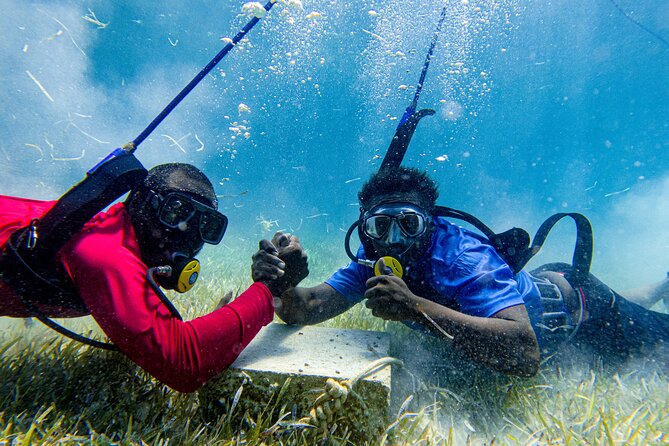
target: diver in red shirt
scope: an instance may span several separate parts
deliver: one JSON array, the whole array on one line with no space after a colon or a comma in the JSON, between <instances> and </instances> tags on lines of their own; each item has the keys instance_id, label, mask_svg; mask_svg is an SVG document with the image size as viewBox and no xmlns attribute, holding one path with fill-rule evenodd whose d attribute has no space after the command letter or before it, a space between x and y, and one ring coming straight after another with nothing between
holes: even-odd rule
<instances>
[{"instance_id":1,"label":"diver in red shirt","mask_svg":"<svg viewBox=\"0 0 669 446\"><path fill-rule=\"evenodd\" d=\"M90 314L118 349L156 378L176 390L184 392L194 391L210 378L220 373L233 362L264 325L272 321L274 312L272 294L263 281L257 281L231 303L190 321L183 321L146 272L182 259L192 259L206 243L219 244L227 226L227 218L216 210L217 201L212 184L202 172L188 164L171 163L154 167L137 187L133 188L126 201L96 215L59 250L53 268L61 272L63 280L78 299L73 302L57 301L46 296L35 304L41 313L51 317L76 317ZM0 196L0 248L6 249L10 235L40 218L57 203ZM0 269L0 316L27 317L35 314L18 295L7 269ZM251 270L266 269L264 259L256 258ZM166 288L176 288L166 277L157 277L158 282Z\"/></svg>"}]
</instances>

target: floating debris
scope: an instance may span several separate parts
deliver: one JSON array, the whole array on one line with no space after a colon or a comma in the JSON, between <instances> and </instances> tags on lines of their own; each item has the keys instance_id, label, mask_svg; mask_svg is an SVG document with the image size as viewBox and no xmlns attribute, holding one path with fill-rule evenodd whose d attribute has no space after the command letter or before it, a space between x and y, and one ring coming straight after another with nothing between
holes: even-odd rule
<instances>
[{"instance_id":1,"label":"floating debris","mask_svg":"<svg viewBox=\"0 0 669 446\"><path fill-rule=\"evenodd\" d=\"M40 158L35 162L39 162L43 160L44 156L42 149L37 145L28 143L26 143L25 146L31 148L32 148L38 151L40 155Z\"/></svg>"},{"instance_id":2,"label":"floating debris","mask_svg":"<svg viewBox=\"0 0 669 446\"><path fill-rule=\"evenodd\" d=\"M440 162L449 161L448 155L444 154L444 155L439 156L435 158L435 160Z\"/></svg>"},{"instance_id":3,"label":"floating debris","mask_svg":"<svg viewBox=\"0 0 669 446\"><path fill-rule=\"evenodd\" d=\"M609 193L604 195L604 197L608 197L624 193L632 189L630 188L632 187L628 187L622 190Z\"/></svg>"},{"instance_id":4,"label":"floating debris","mask_svg":"<svg viewBox=\"0 0 669 446\"><path fill-rule=\"evenodd\" d=\"M51 102L55 102L53 98L51 96L43 86L35 77L30 71L26 70L26 74L30 77L39 88L42 92Z\"/></svg>"},{"instance_id":5,"label":"floating debris","mask_svg":"<svg viewBox=\"0 0 669 446\"><path fill-rule=\"evenodd\" d=\"M83 159L85 155L85 149L82 149L81 155L77 157L58 157L54 156L53 151L53 149L51 153L51 159L54 161L75 161Z\"/></svg>"},{"instance_id":6,"label":"floating debris","mask_svg":"<svg viewBox=\"0 0 669 446\"><path fill-rule=\"evenodd\" d=\"M196 148L196 152L199 152L204 150L205 146L204 144L197 135L196 133L195 136L194 136L196 140L200 145L200 146L197 150Z\"/></svg>"},{"instance_id":7,"label":"floating debris","mask_svg":"<svg viewBox=\"0 0 669 446\"><path fill-rule=\"evenodd\" d=\"M102 29L106 28L109 24L109 22L105 23L102 22L97 18L95 13L89 8L88 10L88 14L87 14L81 17L86 21L95 25L99 28L97 29Z\"/></svg>"},{"instance_id":8,"label":"floating debris","mask_svg":"<svg viewBox=\"0 0 669 446\"><path fill-rule=\"evenodd\" d=\"M384 38L379 35L365 29L362 29L362 31L366 33L383 42L388 43L388 41Z\"/></svg>"},{"instance_id":9,"label":"floating debris","mask_svg":"<svg viewBox=\"0 0 669 446\"><path fill-rule=\"evenodd\" d=\"M60 30L59 28L59 30L45 39L43 40L48 42L53 40L58 37L62 36L64 34L63 30Z\"/></svg>"},{"instance_id":10,"label":"floating debris","mask_svg":"<svg viewBox=\"0 0 669 446\"><path fill-rule=\"evenodd\" d=\"M234 140L236 136L246 136L247 132L248 133L250 137L250 133L247 131L251 128L244 125L240 124L234 121L228 129L234 133L232 137Z\"/></svg>"},{"instance_id":11,"label":"floating debris","mask_svg":"<svg viewBox=\"0 0 669 446\"><path fill-rule=\"evenodd\" d=\"M345 184L347 184L357 181L361 180L361 177L355 177L357 178L353 178L345 181Z\"/></svg>"},{"instance_id":12,"label":"floating debris","mask_svg":"<svg viewBox=\"0 0 669 446\"><path fill-rule=\"evenodd\" d=\"M53 20L61 26L67 33L70 40L77 49L85 56L86 56L86 54L83 50L77 43L72 36L68 28L59 20L54 17L51 16L42 10L38 9L39 12L45 15ZM56 34L62 35L62 31L58 30L60 32Z\"/></svg>"},{"instance_id":13,"label":"floating debris","mask_svg":"<svg viewBox=\"0 0 669 446\"><path fill-rule=\"evenodd\" d=\"M161 136L165 137L167 139L172 142L172 145L175 146L184 153L188 153L187 152L180 143L182 140L191 135L190 134L190 133L180 138L178 141L169 135L165 134L161 134Z\"/></svg>"},{"instance_id":14,"label":"floating debris","mask_svg":"<svg viewBox=\"0 0 669 446\"><path fill-rule=\"evenodd\" d=\"M258 222L263 228L264 232L269 232L273 226L279 227L279 225L278 220L270 220L266 219L262 216L255 217Z\"/></svg>"},{"instance_id":15,"label":"floating debris","mask_svg":"<svg viewBox=\"0 0 669 446\"><path fill-rule=\"evenodd\" d=\"M88 119L93 117L89 115L85 115L78 113L72 113L68 112L68 119L58 121L54 124L59 124L63 122L67 123L65 130L69 129L70 127L74 127L78 131L85 136L101 144L110 144L110 142L101 140L90 134L82 129L76 124L74 120L73 115L77 117L84 118Z\"/></svg>"},{"instance_id":16,"label":"floating debris","mask_svg":"<svg viewBox=\"0 0 669 446\"><path fill-rule=\"evenodd\" d=\"M309 219L311 219L318 218L324 216L328 216L328 214L326 213L318 213L320 214L316 214L309 216L303 218Z\"/></svg>"},{"instance_id":17,"label":"floating debris","mask_svg":"<svg viewBox=\"0 0 669 446\"><path fill-rule=\"evenodd\" d=\"M245 104L241 103L238 106L238 113L251 113L251 111L250 107Z\"/></svg>"},{"instance_id":18,"label":"floating debris","mask_svg":"<svg viewBox=\"0 0 669 446\"><path fill-rule=\"evenodd\" d=\"M289 225L291 232L295 233L296 232L301 228L303 223L303 219L301 218L300 217L300 222L298 226L295 228L294 229L291 225L290 227Z\"/></svg>"},{"instance_id":19,"label":"floating debris","mask_svg":"<svg viewBox=\"0 0 669 446\"><path fill-rule=\"evenodd\" d=\"M97 138L83 130L76 124L72 122L68 124L70 125L76 129L82 134L87 137L101 144L110 144L110 142L108 141L104 141Z\"/></svg>"}]
</instances>

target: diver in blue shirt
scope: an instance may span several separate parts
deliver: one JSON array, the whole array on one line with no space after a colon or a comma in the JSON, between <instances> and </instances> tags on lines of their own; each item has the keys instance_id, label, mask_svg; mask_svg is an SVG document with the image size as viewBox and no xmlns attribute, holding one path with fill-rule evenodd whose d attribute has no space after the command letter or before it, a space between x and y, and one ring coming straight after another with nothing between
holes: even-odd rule
<instances>
[{"instance_id":1,"label":"diver in blue shirt","mask_svg":"<svg viewBox=\"0 0 669 446\"><path fill-rule=\"evenodd\" d=\"M537 372L542 355L552 354L564 343L586 344L608 354L625 357L633 352L662 345L669 337L669 315L648 310L627 300L589 274L586 282L575 287L566 279L571 265L559 263L545 265L529 273L524 271L515 274L485 238L433 214L438 194L436 184L423 172L416 169L400 167L395 170L375 173L360 191L362 247L358 251L358 261L340 269L322 284L308 288L296 286L307 274L304 252L297 237L278 232L271 242L263 240L253 260L275 267L257 268L255 273L274 281L275 311L280 318L289 324L315 324L336 316L364 299L374 316L389 320L399 321L442 338L476 362L503 373L530 377ZM402 274L390 274L394 267L379 260L379 268L387 274L375 275L365 259L391 256L403 266Z\"/></svg>"}]
</instances>

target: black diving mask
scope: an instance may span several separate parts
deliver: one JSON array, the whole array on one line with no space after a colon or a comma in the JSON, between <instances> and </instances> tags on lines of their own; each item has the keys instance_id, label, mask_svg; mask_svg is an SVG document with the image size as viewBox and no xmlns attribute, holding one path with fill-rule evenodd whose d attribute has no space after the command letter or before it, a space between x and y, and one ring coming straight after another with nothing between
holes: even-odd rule
<instances>
[{"instance_id":1,"label":"black diving mask","mask_svg":"<svg viewBox=\"0 0 669 446\"><path fill-rule=\"evenodd\" d=\"M215 245L221 242L227 228L228 222L227 217L213 208L203 204L183 193L177 192L170 192L164 196L152 190L151 204L157 212L158 219L162 225L170 229L176 229L182 231L186 231L189 224L197 224L199 235L202 241L206 243Z\"/></svg>"},{"instance_id":2,"label":"black diving mask","mask_svg":"<svg viewBox=\"0 0 669 446\"><path fill-rule=\"evenodd\" d=\"M383 203L366 212L361 208L361 217L348 230L345 239L345 248L347 255L355 262L373 268L376 275L391 273L401 278L403 274L402 259L405 254L410 251L427 231L429 227L430 217L419 207L411 203L393 202L391 203ZM350 250L350 237L357 227L358 235L365 251L372 259L359 258ZM386 271L380 271L378 259L373 260L375 254L384 260ZM376 244L381 250L383 255L377 254Z\"/></svg>"},{"instance_id":3,"label":"black diving mask","mask_svg":"<svg viewBox=\"0 0 669 446\"><path fill-rule=\"evenodd\" d=\"M362 229L365 235L378 242L386 244L401 244L412 243L413 240L423 235L427 229L428 225L428 218L419 207L408 203L384 203L376 207L363 215L362 224Z\"/></svg>"}]
</instances>

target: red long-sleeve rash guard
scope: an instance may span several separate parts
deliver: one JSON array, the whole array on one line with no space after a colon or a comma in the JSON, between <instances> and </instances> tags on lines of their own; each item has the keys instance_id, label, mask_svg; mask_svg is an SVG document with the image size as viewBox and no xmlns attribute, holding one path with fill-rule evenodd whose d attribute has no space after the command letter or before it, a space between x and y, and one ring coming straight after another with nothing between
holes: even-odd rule
<instances>
[{"instance_id":1,"label":"red long-sleeve rash guard","mask_svg":"<svg viewBox=\"0 0 669 446\"><path fill-rule=\"evenodd\" d=\"M127 356L162 382L175 389L184 392L194 391L210 378L218 374L232 363L264 325L272 321L274 309L271 293L263 284L255 283L232 303L206 315L187 322L180 321L171 314L146 281L147 266L142 262L137 241L127 212L122 204L117 204L106 213L97 214L59 253L60 260L92 315L105 333ZM0 213L4 212L4 203L0 201ZM0 220L0 230L6 225ZM1 308L0 314L6 314Z\"/></svg>"}]
</instances>

